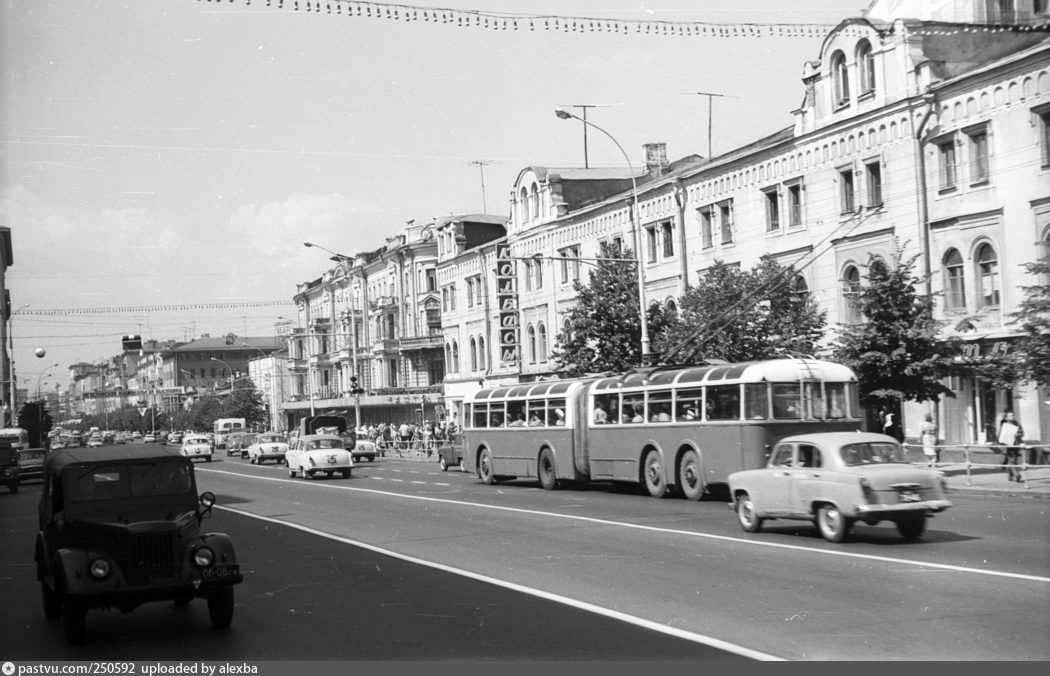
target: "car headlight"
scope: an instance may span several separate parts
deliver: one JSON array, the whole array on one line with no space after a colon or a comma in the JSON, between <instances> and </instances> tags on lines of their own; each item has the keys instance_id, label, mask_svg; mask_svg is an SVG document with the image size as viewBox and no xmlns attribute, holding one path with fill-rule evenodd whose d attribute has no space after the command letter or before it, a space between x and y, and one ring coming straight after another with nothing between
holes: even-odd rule
<instances>
[{"instance_id":1,"label":"car headlight","mask_svg":"<svg viewBox=\"0 0 1050 676\"><path fill-rule=\"evenodd\" d=\"M205 546L201 546L194 551L194 562L198 567L203 568L210 566L214 561L215 556L213 550L209 547Z\"/></svg>"},{"instance_id":2,"label":"car headlight","mask_svg":"<svg viewBox=\"0 0 1050 676\"><path fill-rule=\"evenodd\" d=\"M89 573L93 578L101 580L109 576L111 572L111 564L104 558L97 558L90 562Z\"/></svg>"}]
</instances>

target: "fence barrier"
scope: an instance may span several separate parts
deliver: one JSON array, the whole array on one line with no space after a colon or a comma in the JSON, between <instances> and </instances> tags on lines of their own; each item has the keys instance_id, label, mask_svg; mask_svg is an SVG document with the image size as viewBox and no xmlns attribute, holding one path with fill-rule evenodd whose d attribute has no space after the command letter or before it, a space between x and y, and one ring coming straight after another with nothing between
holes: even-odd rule
<instances>
[{"instance_id":1,"label":"fence barrier","mask_svg":"<svg viewBox=\"0 0 1050 676\"><path fill-rule=\"evenodd\" d=\"M1015 467L1019 472L1026 489L1030 488L1028 469L1050 467L1050 446L1021 444L1017 447L1019 451L1017 464L1007 464L1001 460L993 463L975 462L975 455L992 455L1003 456L1006 447L998 444L948 444L932 446L937 453L934 467L946 467L952 465L963 465L966 473L966 486L972 486L972 469L977 468L999 468L1006 472L1009 467ZM923 452L924 446L919 443L903 443L904 448ZM928 465L928 459L921 462L915 462L914 465ZM954 462L945 457L956 457Z\"/></svg>"}]
</instances>

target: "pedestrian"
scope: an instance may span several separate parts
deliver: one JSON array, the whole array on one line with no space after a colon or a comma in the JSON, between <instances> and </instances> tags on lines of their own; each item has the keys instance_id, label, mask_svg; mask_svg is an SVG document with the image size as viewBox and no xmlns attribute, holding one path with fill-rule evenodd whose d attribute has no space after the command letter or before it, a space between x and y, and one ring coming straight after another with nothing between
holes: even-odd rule
<instances>
[{"instance_id":1,"label":"pedestrian","mask_svg":"<svg viewBox=\"0 0 1050 676\"><path fill-rule=\"evenodd\" d=\"M903 436L896 420L896 414L883 408L881 410L883 434L893 437L899 442L903 442Z\"/></svg>"},{"instance_id":2,"label":"pedestrian","mask_svg":"<svg viewBox=\"0 0 1050 676\"><path fill-rule=\"evenodd\" d=\"M925 413L925 420L920 429L921 439L924 454L928 462L928 467L936 467L939 461L937 447L937 443L938 427L934 421L932 413Z\"/></svg>"},{"instance_id":3,"label":"pedestrian","mask_svg":"<svg viewBox=\"0 0 1050 676\"><path fill-rule=\"evenodd\" d=\"M1019 467L1020 449L1024 436L1023 429L1015 417L1013 411L1007 410L1003 415L998 429L997 440L1000 445L1004 447L1004 459L1002 464L1008 473L1008 480L1021 482L1021 471Z\"/></svg>"}]
</instances>

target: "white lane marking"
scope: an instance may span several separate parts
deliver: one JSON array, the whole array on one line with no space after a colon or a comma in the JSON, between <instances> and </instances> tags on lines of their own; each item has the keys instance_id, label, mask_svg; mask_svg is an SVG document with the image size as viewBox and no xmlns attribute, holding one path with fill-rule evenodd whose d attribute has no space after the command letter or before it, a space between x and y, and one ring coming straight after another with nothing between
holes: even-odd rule
<instances>
[{"instance_id":1,"label":"white lane marking","mask_svg":"<svg viewBox=\"0 0 1050 676\"><path fill-rule=\"evenodd\" d=\"M609 520L605 519L537 510L479 503L428 496L403 494L381 490L317 482L308 484L289 479L259 476L198 467L198 471L230 475L254 480L284 482L290 482L311 487L364 492L407 499L434 502L570 520L666 534L674 534L701 539L707 539L761 547L803 552L809 554L832 556L913 566L1046 583L1050 583L1050 577L1000 571L984 570L963 566L827 549L813 549L805 546L736 537ZM404 481L399 479L389 479L393 481Z\"/></svg>"},{"instance_id":2,"label":"white lane marking","mask_svg":"<svg viewBox=\"0 0 1050 676\"><path fill-rule=\"evenodd\" d=\"M216 508L247 517L281 525L338 542L362 548L387 556L476 580L565 605L696 643L706 645L755 660L772 661L787 661L786 659L731 643L709 636L675 628L666 625L557 594L404 554L283 520L259 515L233 508L216 505Z\"/></svg>"}]
</instances>

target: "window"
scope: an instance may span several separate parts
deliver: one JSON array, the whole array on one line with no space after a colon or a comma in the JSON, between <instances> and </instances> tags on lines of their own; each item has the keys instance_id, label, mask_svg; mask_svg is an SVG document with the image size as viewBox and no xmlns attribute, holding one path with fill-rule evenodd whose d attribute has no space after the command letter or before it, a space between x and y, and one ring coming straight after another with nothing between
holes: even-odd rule
<instances>
[{"instance_id":1,"label":"window","mask_svg":"<svg viewBox=\"0 0 1050 676\"><path fill-rule=\"evenodd\" d=\"M713 210L709 207L699 210L702 244L702 248L711 248L713 245Z\"/></svg>"},{"instance_id":2,"label":"window","mask_svg":"<svg viewBox=\"0 0 1050 676\"><path fill-rule=\"evenodd\" d=\"M953 248L946 253L944 260L944 274L945 302L947 310L962 310L966 309L964 266L963 258L957 249Z\"/></svg>"},{"instance_id":3,"label":"window","mask_svg":"<svg viewBox=\"0 0 1050 676\"><path fill-rule=\"evenodd\" d=\"M719 217L721 233L721 244L729 244L733 242L733 203L730 201L719 205Z\"/></svg>"},{"instance_id":4,"label":"window","mask_svg":"<svg viewBox=\"0 0 1050 676\"><path fill-rule=\"evenodd\" d=\"M836 107L843 106L849 103L850 95L848 68L845 55L840 51L832 55L831 64L833 84L834 106Z\"/></svg>"},{"instance_id":5,"label":"window","mask_svg":"<svg viewBox=\"0 0 1050 676\"><path fill-rule=\"evenodd\" d=\"M988 138L986 129L982 129L967 133L968 142L970 178L971 184L976 184L987 182L989 178Z\"/></svg>"},{"instance_id":6,"label":"window","mask_svg":"<svg viewBox=\"0 0 1050 676\"><path fill-rule=\"evenodd\" d=\"M985 0L986 10L986 19L988 23L1003 24L1010 24L1015 22L1016 18L1014 6L1014 0Z\"/></svg>"},{"instance_id":7,"label":"window","mask_svg":"<svg viewBox=\"0 0 1050 676\"><path fill-rule=\"evenodd\" d=\"M664 221L661 225L662 251L664 258L674 257L674 249L673 226L672 221Z\"/></svg>"},{"instance_id":8,"label":"window","mask_svg":"<svg viewBox=\"0 0 1050 676\"><path fill-rule=\"evenodd\" d=\"M1035 123L1037 127L1039 136L1038 140L1040 149L1042 167L1046 168L1050 167L1050 108L1045 107L1035 112L1036 119Z\"/></svg>"},{"instance_id":9,"label":"window","mask_svg":"<svg viewBox=\"0 0 1050 676\"><path fill-rule=\"evenodd\" d=\"M426 276L426 291L431 292L436 291L437 285L436 270L432 269L428 269L425 274Z\"/></svg>"},{"instance_id":10,"label":"window","mask_svg":"<svg viewBox=\"0 0 1050 676\"><path fill-rule=\"evenodd\" d=\"M940 182L940 187L941 191L955 189L957 180L957 166L954 139L950 138L937 144L939 164Z\"/></svg>"},{"instance_id":11,"label":"window","mask_svg":"<svg viewBox=\"0 0 1050 676\"><path fill-rule=\"evenodd\" d=\"M771 232L779 230L780 226L780 219L779 196L776 187L763 191L766 214L766 225L767 232Z\"/></svg>"},{"instance_id":12,"label":"window","mask_svg":"<svg viewBox=\"0 0 1050 676\"><path fill-rule=\"evenodd\" d=\"M453 341L451 351L452 372L459 372L459 359L458 342Z\"/></svg>"},{"instance_id":13,"label":"window","mask_svg":"<svg viewBox=\"0 0 1050 676\"><path fill-rule=\"evenodd\" d=\"M559 250L561 269L561 283L566 284L571 281L578 280L580 275L580 245L576 245Z\"/></svg>"},{"instance_id":14,"label":"window","mask_svg":"<svg viewBox=\"0 0 1050 676\"><path fill-rule=\"evenodd\" d=\"M857 62L858 68L860 95L872 93L875 89L874 57L872 47L868 40L862 40L859 44L857 50Z\"/></svg>"},{"instance_id":15,"label":"window","mask_svg":"<svg viewBox=\"0 0 1050 676\"><path fill-rule=\"evenodd\" d=\"M787 186L788 215L789 221L789 226L794 227L802 225L802 187L801 183L796 183Z\"/></svg>"},{"instance_id":16,"label":"window","mask_svg":"<svg viewBox=\"0 0 1050 676\"><path fill-rule=\"evenodd\" d=\"M478 371L478 359L477 344L475 338L471 336L470 341L470 353L471 371Z\"/></svg>"},{"instance_id":17,"label":"window","mask_svg":"<svg viewBox=\"0 0 1050 676\"><path fill-rule=\"evenodd\" d=\"M805 304L809 296L808 284L803 276L799 275L794 278L792 289L792 300L796 303L800 304Z\"/></svg>"},{"instance_id":18,"label":"window","mask_svg":"<svg viewBox=\"0 0 1050 676\"><path fill-rule=\"evenodd\" d=\"M646 232L647 250L647 260L650 262L655 262L657 258L658 238L657 230L655 225L650 225L645 228Z\"/></svg>"},{"instance_id":19,"label":"window","mask_svg":"<svg viewBox=\"0 0 1050 676\"><path fill-rule=\"evenodd\" d=\"M869 207L880 207L883 203L883 195L881 165L878 160L865 164L867 189L867 203Z\"/></svg>"},{"instance_id":20,"label":"window","mask_svg":"<svg viewBox=\"0 0 1050 676\"><path fill-rule=\"evenodd\" d=\"M547 361L547 332L544 324L542 322L538 324L537 331L537 347L538 351L537 356L537 360L541 362Z\"/></svg>"},{"instance_id":21,"label":"window","mask_svg":"<svg viewBox=\"0 0 1050 676\"><path fill-rule=\"evenodd\" d=\"M487 356L484 336L478 336L479 370L485 370L487 367Z\"/></svg>"},{"instance_id":22,"label":"window","mask_svg":"<svg viewBox=\"0 0 1050 676\"><path fill-rule=\"evenodd\" d=\"M477 288L481 280L475 277L471 277L466 279L467 289L466 303L467 307L472 307L475 303L475 297L478 292Z\"/></svg>"},{"instance_id":23,"label":"window","mask_svg":"<svg viewBox=\"0 0 1050 676\"><path fill-rule=\"evenodd\" d=\"M536 361L537 348L536 341L536 329L531 323L527 329L527 337L528 359L529 363L535 363Z\"/></svg>"},{"instance_id":24,"label":"window","mask_svg":"<svg viewBox=\"0 0 1050 676\"><path fill-rule=\"evenodd\" d=\"M844 270L841 282L841 290L843 298L844 318L844 322L848 324L856 324L860 322L860 315L858 297L861 290L860 275L858 267L851 265Z\"/></svg>"},{"instance_id":25,"label":"window","mask_svg":"<svg viewBox=\"0 0 1050 676\"><path fill-rule=\"evenodd\" d=\"M524 261L525 279L525 290L528 291L532 290L533 286L533 268L536 263L534 259L529 258Z\"/></svg>"},{"instance_id":26,"label":"window","mask_svg":"<svg viewBox=\"0 0 1050 676\"><path fill-rule=\"evenodd\" d=\"M978 300L980 307L996 307L1000 305L1000 295L998 273L998 261L996 253L992 246L984 243L979 249L976 257L978 286Z\"/></svg>"},{"instance_id":27,"label":"window","mask_svg":"<svg viewBox=\"0 0 1050 676\"><path fill-rule=\"evenodd\" d=\"M542 260L536 258L534 269L535 274L534 279L533 288L538 290L543 288L543 271Z\"/></svg>"},{"instance_id":28,"label":"window","mask_svg":"<svg viewBox=\"0 0 1050 676\"><path fill-rule=\"evenodd\" d=\"M840 193L840 208L842 213L853 213L856 208L855 188L852 168L848 168L839 171Z\"/></svg>"}]
</instances>

